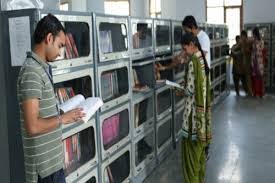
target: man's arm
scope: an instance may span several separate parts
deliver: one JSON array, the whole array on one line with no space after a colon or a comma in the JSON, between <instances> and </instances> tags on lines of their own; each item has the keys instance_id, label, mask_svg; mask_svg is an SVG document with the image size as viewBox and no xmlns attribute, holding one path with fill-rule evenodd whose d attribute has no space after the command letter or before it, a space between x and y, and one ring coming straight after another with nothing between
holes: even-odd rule
<instances>
[{"instance_id":1,"label":"man's arm","mask_svg":"<svg viewBox=\"0 0 275 183\"><path fill-rule=\"evenodd\" d=\"M58 117L58 116L46 118L40 118L39 115L39 100L37 99L28 99L22 102L22 106L24 121L25 128L27 132L30 136L35 136L49 132L53 130L58 127L60 123L65 124L81 120L81 118L85 116L85 115L80 108L75 109L63 114Z\"/></svg>"},{"instance_id":2,"label":"man's arm","mask_svg":"<svg viewBox=\"0 0 275 183\"><path fill-rule=\"evenodd\" d=\"M180 53L172 58L172 62L168 65L164 66L162 65L158 65L158 69L161 70L167 70L172 69L178 66L178 65L185 64L187 61L187 57L185 52L183 51L180 52Z\"/></svg>"},{"instance_id":3,"label":"man's arm","mask_svg":"<svg viewBox=\"0 0 275 183\"><path fill-rule=\"evenodd\" d=\"M210 53L207 52L209 52L211 44L209 37L204 37L200 43L202 50L206 58L208 56L206 55Z\"/></svg>"}]
</instances>

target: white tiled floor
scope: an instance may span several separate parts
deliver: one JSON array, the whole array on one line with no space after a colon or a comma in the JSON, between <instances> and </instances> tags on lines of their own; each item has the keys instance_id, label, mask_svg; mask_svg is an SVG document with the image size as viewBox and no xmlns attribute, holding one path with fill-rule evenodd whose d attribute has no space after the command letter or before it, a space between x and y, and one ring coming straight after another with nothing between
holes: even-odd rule
<instances>
[{"instance_id":1,"label":"white tiled floor","mask_svg":"<svg viewBox=\"0 0 275 183\"><path fill-rule=\"evenodd\" d=\"M211 156L207 164L207 168L206 183L275 183L275 97L269 95L262 99L242 97L236 97L233 91L230 96L223 102L216 106L213 112L213 129L214 137L210 151ZM181 164L181 151L179 143L176 150L165 160L161 164L145 181L147 183L178 183L183 182Z\"/></svg>"}]
</instances>

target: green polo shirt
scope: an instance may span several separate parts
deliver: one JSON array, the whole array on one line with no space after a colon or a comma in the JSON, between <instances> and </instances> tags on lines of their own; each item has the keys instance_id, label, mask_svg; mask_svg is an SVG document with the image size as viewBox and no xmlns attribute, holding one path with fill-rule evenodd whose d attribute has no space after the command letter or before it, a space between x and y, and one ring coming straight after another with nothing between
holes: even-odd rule
<instances>
[{"instance_id":1,"label":"green polo shirt","mask_svg":"<svg viewBox=\"0 0 275 183\"><path fill-rule=\"evenodd\" d=\"M21 106L22 102L28 99L39 99L39 118L47 118L59 115L56 106L56 100L53 87L50 79L47 73L49 73L49 65L40 58L36 54L32 52L27 53L28 56L25 61L20 71L17 83L17 95L19 103L20 109L21 132L22 136L24 155L25 162L25 166L26 182L37 182L39 174L43 178L59 170L63 167L63 162L64 158L62 142L62 131L61 126L55 129L48 133L33 137L29 137L24 126L23 112Z\"/></svg>"}]
</instances>

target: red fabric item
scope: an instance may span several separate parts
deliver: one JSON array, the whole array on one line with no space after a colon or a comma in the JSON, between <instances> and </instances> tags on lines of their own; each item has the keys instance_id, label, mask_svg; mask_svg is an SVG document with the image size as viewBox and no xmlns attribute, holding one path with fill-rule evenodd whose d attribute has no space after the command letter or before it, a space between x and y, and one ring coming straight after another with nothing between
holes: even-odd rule
<instances>
[{"instance_id":1,"label":"red fabric item","mask_svg":"<svg viewBox=\"0 0 275 183\"><path fill-rule=\"evenodd\" d=\"M255 96L262 97L264 94L264 83L263 79L256 76L252 76L252 87L253 95Z\"/></svg>"}]
</instances>

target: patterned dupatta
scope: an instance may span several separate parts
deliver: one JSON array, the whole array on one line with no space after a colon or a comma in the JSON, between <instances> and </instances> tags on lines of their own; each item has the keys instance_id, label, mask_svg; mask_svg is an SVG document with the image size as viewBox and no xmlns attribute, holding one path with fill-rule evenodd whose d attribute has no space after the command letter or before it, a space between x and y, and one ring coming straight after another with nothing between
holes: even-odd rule
<instances>
[{"instance_id":1,"label":"patterned dupatta","mask_svg":"<svg viewBox=\"0 0 275 183\"><path fill-rule=\"evenodd\" d=\"M202 67L201 60L203 63L203 59L200 52L197 52L191 56L191 61L193 65L194 75L194 91L195 93L193 94L195 99L193 108L190 112L188 118L186 115L188 122L184 123L182 131L183 132L183 136L187 137L191 137L193 140L197 139L203 142L210 143L211 137L212 139L211 122L211 105L210 82L210 78L209 74L205 78L203 72L204 68L204 64ZM204 100L204 89L207 89L206 90L206 97ZM206 79L206 87L204 88L204 79Z\"/></svg>"},{"instance_id":2,"label":"patterned dupatta","mask_svg":"<svg viewBox=\"0 0 275 183\"><path fill-rule=\"evenodd\" d=\"M196 107L195 116L196 124L197 138L202 141L208 143L209 143L212 137L211 122L211 101L210 82L210 78L209 74L205 77L206 81L206 100L204 100L204 95L203 81L204 83L203 71L204 67L201 66L200 60L202 59L201 54L195 53L191 58L192 63L193 61L195 80L195 109Z\"/></svg>"},{"instance_id":3,"label":"patterned dupatta","mask_svg":"<svg viewBox=\"0 0 275 183\"><path fill-rule=\"evenodd\" d=\"M253 46L252 44L251 61L252 74L253 76L262 77L264 72L264 68L263 53L264 45L263 41L261 41L255 40Z\"/></svg>"}]
</instances>

